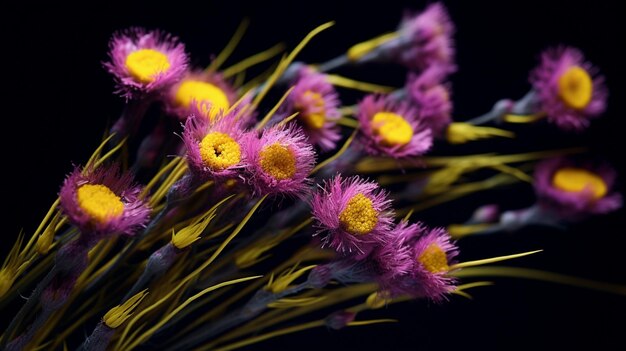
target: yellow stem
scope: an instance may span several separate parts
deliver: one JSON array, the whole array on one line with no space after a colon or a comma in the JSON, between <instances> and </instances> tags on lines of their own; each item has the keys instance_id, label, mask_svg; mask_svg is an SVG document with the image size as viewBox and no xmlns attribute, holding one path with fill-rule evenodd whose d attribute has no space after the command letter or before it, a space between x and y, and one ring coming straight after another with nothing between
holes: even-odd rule
<instances>
[{"instance_id":1,"label":"yellow stem","mask_svg":"<svg viewBox=\"0 0 626 351\"><path fill-rule=\"evenodd\" d=\"M212 291L218 289L222 287L239 283L259 278L260 276L250 276L252 277L247 277L224 282L207 288L194 295L189 298L170 313L163 317L159 319L159 322L138 337L133 339L133 342L128 345L126 349L130 350L139 345L151 337L157 330L163 326L172 318L183 309L195 300Z\"/></svg>"},{"instance_id":2,"label":"yellow stem","mask_svg":"<svg viewBox=\"0 0 626 351\"><path fill-rule=\"evenodd\" d=\"M482 265L518 258L530 255L544 251L542 250L534 250L536 251L531 251L517 254L502 256L478 260L470 261L463 262L451 265L449 268L450 271L452 271L464 268Z\"/></svg>"},{"instance_id":3,"label":"yellow stem","mask_svg":"<svg viewBox=\"0 0 626 351\"><path fill-rule=\"evenodd\" d=\"M340 112L342 116L350 116L355 114L356 112L356 107L354 106L343 106L341 107L340 108Z\"/></svg>"},{"instance_id":4,"label":"yellow stem","mask_svg":"<svg viewBox=\"0 0 626 351\"><path fill-rule=\"evenodd\" d=\"M176 157L169 162L157 172L157 173L149 182L144 188L140 196L143 198L144 197L149 194L149 192L165 173L174 167L178 165L182 158L178 157Z\"/></svg>"},{"instance_id":5,"label":"yellow stem","mask_svg":"<svg viewBox=\"0 0 626 351\"><path fill-rule=\"evenodd\" d=\"M352 118L346 117L341 117L337 122L339 125L351 128L355 128L355 129L359 127L359 122L356 120Z\"/></svg>"},{"instance_id":6,"label":"yellow stem","mask_svg":"<svg viewBox=\"0 0 626 351\"><path fill-rule=\"evenodd\" d=\"M123 146L125 145L127 138L126 136L124 139L123 139L114 147L103 156L96 161L94 163L94 168L96 168L99 166L116 152Z\"/></svg>"},{"instance_id":7,"label":"yellow stem","mask_svg":"<svg viewBox=\"0 0 626 351\"><path fill-rule=\"evenodd\" d=\"M271 88L275 83L282 75L287 68L299 53L310 41L314 37L321 32L325 30L334 25L334 22L328 22L321 25L314 29L308 34L305 37L296 47L285 59L281 60L273 74L269 78L265 83L259 93L255 98L252 105L256 108Z\"/></svg>"},{"instance_id":8,"label":"yellow stem","mask_svg":"<svg viewBox=\"0 0 626 351\"><path fill-rule=\"evenodd\" d=\"M425 199L421 199L417 205L410 206L396 211L396 216L402 216L410 210L419 211L465 196L478 191L487 190L496 187L514 183L517 179L505 174L500 174L484 180L476 182L463 184L448 188L445 193Z\"/></svg>"},{"instance_id":9,"label":"yellow stem","mask_svg":"<svg viewBox=\"0 0 626 351\"><path fill-rule=\"evenodd\" d=\"M355 137L358 130L356 128L338 152L334 155L330 157L316 165L316 166L311 172L311 174L314 174L322 168L339 158L348 148L352 142Z\"/></svg>"},{"instance_id":10,"label":"yellow stem","mask_svg":"<svg viewBox=\"0 0 626 351\"><path fill-rule=\"evenodd\" d=\"M98 147L92 154L86 163L84 167L84 169L89 169L97 159L98 158L100 153L108 143L115 135L115 133L112 133L102 141L100 145Z\"/></svg>"},{"instance_id":11,"label":"yellow stem","mask_svg":"<svg viewBox=\"0 0 626 351\"><path fill-rule=\"evenodd\" d=\"M460 285L455 288L457 289L455 290L460 291L477 287L491 286L495 284L494 283L489 281L481 281L477 282L474 282Z\"/></svg>"},{"instance_id":12,"label":"yellow stem","mask_svg":"<svg viewBox=\"0 0 626 351\"><path fill-rule=\"evenodd\" d=\"M454 276L460 278L487 277L498 277L515 278L530 279L584 288L622 295L626 295L626 286L622 285L596 281L557 273L525 268L501 266L488 266L486 267L479 267L467 268L453 273Z\"/></svg>"},{"instance_id":13,"label":"yellow stem","mask_svg":"<svg viewBox=\"0 0 626 351\"><path fill-rule=\"evenodd\" d=\"M248 27L250 22L248 18L244 18L237 28L235 32L225 47L211 63L207 68L207 71L216 71L230 56L244 35Z\"/></svg>"},{"instance_id":14,"label":"yellow stem","mask_svg":"<svg viewBox=\"0 0 626 351\"><path fill-rule=\"evenodd\" d=\"M280 107L295 87L290 87L283 95L281 98L275 105L265 116L257 125L256 128L258 130L262 129L269 121L271 118Z\"/></svg>"},{"instance_id":15,"label":"yellow stem","mask_svg":"<svg viewBox=\"0 0 626 351\"><path fill-rule=\"evenodd\" d=\"M299 112L295 112L278 123L277 124L278 126L282 126L286 124L295 118L299 115Z\"/></svg>"},{"instance_id":16,"label":"yellow stem","mask_svg":"<svg viewBox=\"0 0 626 351\"><path fill-rule=\"evenodd\" d=\"M509 166L505 164L496 164L491 166L491 168L498 170L502 172L513 176L517 178L522 181L524 181L531 184L533 183L533 177L530 176L524 172L514 167Z\"/></svg>"},{"instance_id":17,"label":"yellow stem","mask_svg":"<svg viewBox=\"0 0 626 351\"><path fill-rule=\"evenodd\" d=\"M332 74L327 74L326 76L328 81L333 85L337 86L370 93L388 93L397 89L393 87L381 85L359 81L338 75Z\"/></svg>"},{"instance_id":18,"label":"yellow stem","mask_svg":"<svg viewBox=\"0 0 626 351\"><path fill-rule=\"evenodd\" d=\"M244 71L250 67L270 59L285 50L285 46L283 43L279 43L268 49L247 58L227 68L222 71L222 75L227 78Z\"/></svg>"},{"instance_id":19,"label":"yellow stem","mask_svg":"<svg viewBox=\"0 0 626 351\"><path fill-rule=\"evenodd\" d=\"M212 263L241 230L249 220L266 198L267 195L257 201L257 202L229 236L223 241L210 258L188 275L164 297L153 305L145 309L136 315L127 325L117 345L117 350L121 346L124 339L135 323L144 315L164 302L177 291L197 276Z\"/></svg>"},{"instance_id":20,"label":"yellow stem","mask_svg":"<svg viewBox=\"0 0 626 351\"><path fill-rule=\"evenodd\" d=\"M488 223L477 223L475 224L452 224L447 227L448 232L452 238L457 239L477 233L481 232L494 226L494 224Z\"/></svg>"},{"instance_id":21,"label":"yellow stem","mask_svg":"<svg viewBox=\"0 0 626 351\"><path fill-rule=\"evenodd\" d=\"M505 122L512 123L522 124L535 122L545 117L545 114L539 113L538 114L524 115L520 115L510 114L504 115L503 119Z\"/></svg>"},{"instance_id":22,"label":"yellow stem","mask_svg":"<svg viewBox=\"0 0 626 351\"><path fill-rule=\"evenodd\" d=\"M330 291L324 296L327 298L314 305L305 306L287 311L279 310L270 311L240 327L220 337L206 346L213 347L219 343L236 338L249 333L259 331L287 320L318 310L361 296L370 294L378 287L374 284L357 284Z\"/></svg>"},{"instance_id":23,"label":"yellow stem","mask_svg":"<svg viewBox=\"0 0 626 351\"><path fill-rule=\"evenodd\" d=\"M246 71L243 71L236 74L232 81L232 86L236 87L237 88L242 87L246 79Z\"/></svg>"},{"instance_id":24,"label":"yellow stem","mask_svg":"<svg viewBox=\"0 0 626 351\"><path fill-rule=\"evenodd\" d=\"M23 250L21 251L20 256L26 255L32 247L35 242L35 240L39 235L46 224L47 224L51 217L56 211L60 201L61 200L57 197L53 203L44 217L42 221L27 243Z\"/></svg>"},{"instance_id":25,"label":"yellow stem","mask_svg":"<svg viewBox=\"0 0 626 351\"><path fill-rule=\"evenodd\" d=\"M474 299L473 298L470 294L460 290L455 290L450 293L455 294L464 297L470 300Z\"/></svg>"},{"instance_id":26,"label":"yellow stem","mask_svg":"<svg viewBox=\"0 0 626 351\"><path fill-rule=\"evenodd\" d=\"M265 81L275 72L279 65L279 63L275 63L258 75L254 77L244 84L240 85L240 90L251 94L255 92L255 88L257 87ZM284 59L284 56L281 58Z\"/></svg>"},{"instance_id":27,"label":"yellow stem","mask_svg":"<svg viewBox=\"0 0 626 351\"><path fill-rule=\"evenodd\" d=\"M395 323L399 321L395 319L377 319L375 320L354 321L347 323L347 326L362 326L375 324L384 323Z\"/></svg>"},{"instance_id":28,"label":"yellow stem","mask_svg":"<svg viewBox=\"0 0 626 351\"><path fill-rule=\"evenodd\" d=\"M353 46L347 51L347 55L350 61L354 62L358 60L378 47L383 44L398 37L400 33L396 32L390 32L392 33L387 33L361 43L357 44Z\"/></svg>"}]
</instances>

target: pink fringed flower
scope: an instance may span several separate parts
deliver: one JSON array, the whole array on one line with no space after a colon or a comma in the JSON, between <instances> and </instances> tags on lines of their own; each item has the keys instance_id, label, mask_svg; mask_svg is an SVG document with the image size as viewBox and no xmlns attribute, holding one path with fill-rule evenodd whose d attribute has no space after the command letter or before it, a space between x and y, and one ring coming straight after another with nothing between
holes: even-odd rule
<instances>
[{"instance_id":1,"label":"pink fringed flower","mask_svg":"<svg viewBox=\"0 0 626 351\"><path fill-rule=\"evenodd\" d=\"M407 103L394 101L388 96L381 96L367 95L359 105L357 117L360 123L360 135L359 139L368 154L400 158L423 155L429 150L433 142L432 132L425 122L419 119L418 111Z\"/></svg>"},{"instance_id":2,"label":"pink fringed flower","mask_svg":"<svg viewBox=\"0 0 626 351\"><path fill-rule=\"evenodd\" d=\"M381 268L381 272L378 279L382 289L393 296L406 295L414 297L425 297L436 301L440 300L455 289L455 279L448 275L449 269L458 253L458 248L451 242L449 234L442 228L430 229L420 223L411 224L402 220L393 230L393 240L388 243L375 254Z\"/></svg>"},{"instance_id":3,"label":"pink fringed flower","mask_svg":"<svg viewBox=\"0 0 626 351\"><path fill-rule=\"evenodd\" d=\"M205 180L209 179L222 180L235 177L241 174L248 164L246 144L251 138L244 130L241 119L237 118L237 110L232 111L222 117L222 111L218 113L212 121L204 117L203 113L210 108L210 103L204 102L192 109L192 113L186 121L183 135L183 139L186 149L189 168L198 179Z\"/></svg>"},{"instance_id":4,"label":"pink fringed flower","mask_svg":"<svg viewBox=\"0 0 626 351\"><path fill-rule=\"evenodd\" d=\"M597 75L597 69L584 60L583 54L578 49L567 47L561 47L554 49L549 49L542 53L540 65L531 72L530 79L539 101L541 112L547 115L548 120L564 130L581 130L588 127L590 118L597 117L605 111L608 93L602 76Z\"/></svg>"},{"instance_id":5,"label":"pink fringed flower","mask_svg":"<svg viewBox=\"0 0 626 351\"><path fill-rule=\"evenodd\" d=\"M133 28L116 33L111 40L109 44L110 49L109 53L110 61L104 63L105 68L114 76L117 86L117 92L128 99L141 97L146 94L162 92L180 79L187 68L188 60L184 46L175 36L158 31L148 31L142 28Z\"/></svg>"},{"instance_id":6,"label":"pink fringed flower","mask_svg":"<svg viewBox=\"0 0 626 351\"><path fill-rule=\"evenodd\" d=\"M376 247L389 240L391 224L393 219L393 213L390 207L391 203L385 191L379 188L378 184L361 179L357 176L344 179L339 175L324 183L322 190L316 193L311 201L312 213L320 234L324 232L323 244L345 254L353 254L363 257L369 253Z\"/></svg>"},{"instance_id":7,"label":"pink fringed flower","mask_svg":"<svg viewBox=\"0 0 626 351\"><path fill-rule=\"evenodd\" d=\"M582 215L607 213L619 209L622 204L622 196L613 190L616 178L616 170L605 164L595 164L591 162L577 162L573 160L562 158L557 158L541 162L536 167L534 184L537 195L541 204L564 217L573 217L569 219Z\"/></svg>"},{"instance_id":8,"label":"pink fringed flower","mask_svg":"<svg viewBox=\"0 0 626 351\"><path fill-rule=\"evenodd\" d=\"M257 195L274 194L294 195L299 196L303 194L309 183L307 176L309 175L315 164L315 153L312 146L307 140L301 129L293 125L286 126L280 126L264 129L259 139L251 136L245 146L249 160L249 165L247 169L248 182L252 187Z\"/></svg>"},{"instance_id":9,"label":"pink fringed flower","mask_svg":"<svg viewBox=\"0 0 626 351\"><path fill-rule=\"evenodd\" d=\"M195 71L187 72L183 78L169 89L165 102L165 107L167 112L184 120L194 111L198 111L197 107L202 103L207 103L207 107L206 111L202 111L206 117L211 119L221 112L227 111L236 100L237 96L234 88L228 83L224 79L221 74L204 70L197 70Z\"/></svg>"},{"instance_id":10,"label":"pink fringed flower","mask_svg":"<svg viewBox=\"0 0 626 351\"><path fill-rule=\"evenodd\" d=\"M316 72L309 68L302 68L299 73L299 77L294 86L293 90L289 96L287 102L289 113L299 112L297 119L312 144L319 146L321 150L326 151L334 149L338 140L341 138L340 129L336 122L342 116L338 108L340 104L337 93L334 88L327 80L326 75Z\"/></svg>"},{"instance_id":11,"label":"pink fringed flower","mask_svg":"<svg viewBox=\"0 0 626 351\"><path fill-rule=\"evenodd\" d=\"M139 228L145 225L150 213L150 209L145 200L139 197L141 188L132 184L133 179L130 173L121 174L117 165L109 167L100 167L94 170L89 169L85 171L77 167L65 180L59 193L61 210L68 217L69 221L80 229L83 234L91 236L97 240L107 235L118 234L132 235Z\"/></svg>"},{"instance_id":12,"label":"pink fringed flower","mask_svg":"<svg viewBox=\"0 0 626 351\"><path fill-rule=\"evenodd\" d=\"M406 16L402 21L400 25L399 32L402 40L408 42L404 47L399 47L394 53L397 60L411 69L424 70L434 64L443 64L443 67L450 69L449 74L455 69L454 62L454 43L453 36L455 29L444 5L440 3L435 3L430 5L421 13L411 16Z\"/></svg>"},{"instance_id":13,"label":"pink fringed flower","mask_svg":"<svg viewBox=\"0 0 626 351\"><path fill-rule=\"evenodd\" d=\"M452 121L452 105L450 84L444 82L447 76L448 69L439 65L432 65L420 74L410 74L407 83L406 89L413 103L415 103L419 112L420 119L430 126L435 136L442 137L447 127Z\"/></svg>"}]
</instances>

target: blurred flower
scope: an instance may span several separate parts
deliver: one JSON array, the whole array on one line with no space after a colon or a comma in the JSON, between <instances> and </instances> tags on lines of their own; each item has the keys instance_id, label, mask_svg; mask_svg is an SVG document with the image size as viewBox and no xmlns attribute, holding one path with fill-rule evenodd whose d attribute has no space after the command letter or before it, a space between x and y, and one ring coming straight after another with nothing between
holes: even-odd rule
<instances>
[{"instance_id":1,"label":"blurred flower","mask_svg":"<svg viewBox=\"0 0 626 351\"><path fill-rule=\"evenodd\" d=\"M180 79L187 68L188 60L184 46L175 36L159 31L148 31L142 28L133 28L115 33L109 44L110 49L109 53L110 61L104 63L105 68L113 75L117 85L117 92L128 99L137 98L145 94L161 92Z\"/></svg>"},{"instance_id":2,"label":"blurred flower","mask_svg":"<svg viewBox=\"0 0 626 351\"><path fill-rule=\"evenodd\" d=\"M499 219L501 212L499 205L495 204L489 204L478 207L474 212L469 222L472 223L488 223L493 222Z\"/></svg>"},{"instance_id":3,"label":"blurred flower","mask_svg":"<svg viewBox=\"0 0 626 351\"><path fill-rule=\"evenodd\" d=\"M597 69L584 60L584 56L578 49L567 47L560 47L555 49L548 49L541 56L541 64L530 74L530 80L539 99L541 111L547 115L548 120L564 130L581 130L589 126L589 118L597 117L605 111L608 93L604 83L604 78L597 75Z\"/></svg>"},{"instance_id":4,"label":"blurred flower","mask_svg":"<svg viewBox=\"0 0 626 351\"><path fill-rule=\"evenodd\" d=\"M277 126L263 130L260 138L250 137L244 147L249 159L249 165L247 169L247 181L252 187L257 195L274 194L295 195L299 196L303 194L309 183L307 177L313 169L315 162L315 153L312 146L307 140L301 129L295 126Z\"/></svg>"},{"instance_id":5,"label":"blurred flower","mask_svg":"<svg viewBox=\"0 0 626 351\"><path fill-rule=\"evenodd\" d=\"M381 96L367 95L358 106L358 120L360 124L360 140L367 154L399 158L422 155L428 151L433 144L432 132L425 122L419 119L418 111L405 102L397 102L388 96Z\"/></svg>"},{"instance_id":6,"label":"blurred flower","mask_svg":"<svg viewBox=\"0 0 626 351\"><path fill-rule=\"evenodd\" d=\"M446 9L441 3L430 4L423 12L413 15L408 15L403 18L396 32L385 34L354 46L349 49L347 56L349 61L360 63L374 61L395 61L413 70L422 71L435 64L440 64L449 69L449 74L456 69L454 65L454 41L452 37L455 31L454 25L450 19Z\"/></svg>"},{"instance_id":7,"label":"blurred flower","mask_svg":"<svg viewBox=\"0 0 626 351\"><path fill-rule=\"evenodd\" d=\"M356 316L355 312L345 310L343 311L339 311L332 314L325 318L325 325L332 329L337 330L341 329L345 327L351 322L353 322Z\"/></svg>"},{"instance_id":8,"label":"blurred flower","mask_svg":"<svg viewBox=\"0 0 626 351\"><path fill-rule=\"evenodd\" d=\"M452 37L455 31L454 25L449 16L445 7L442 3L435 3L428 6L423 12L416 15L405 16L400 25L399 31L403 40L407 42L407 46L395 52L396 59L411 69L425 70L433 64L444 64L442 67L449 69L448 73L454 71L454 41Z\"/></svg>"},{"instance_id":9,"label":"blurred flower","mask_svg":"<svg viewBox=\"0 0 626 351\"><path fill-rule=\"evenodd\" d=\"M428 68L418 75L414 74L409 74L406 89L411 100L416 105L419 112L420 119L424 121L432 130L434 135L438 137L443 137L446 129L452 121L452 103L451 98L450 85L444 82L447 76L447 69L440 65L433 65Z\"/></svg>"},{"instance_id":10,"label":"blurred flower","mask_svg":"<svg viewBox=\"0 0 626 351\"><path fill-rule=\"evenodd\" d=\"M298 79L288 99L288 105L291 112L299 112L297 119L311 143L318 146L324 151L332 150L336 147L336 143L341 138L340 129L336 121L342 116L338 108L340 104L337 93L334 88L327 80L326 75L316 72L309 68L304 67L300 70Z\"/></svg>"},{"instance_id":11,"label":"blurred flower","mask_svg":"<svg viewBox=\"0 0 626 351\"><path fill-rule=\"evenodd\" d=\"M356 176L344 179L339 174L331 180L326 181L322 190L314 194L311 204L313 216L320 233L324 233L323 244L345 254L351 253L362 256L367 254L375 248L388 240L393 216L391 208L391 202L387 197L387 193L379 188L378 184L364 180Z\"/></svg>"},{"instance_id":12,"label":"blurred flower","mask_svg":"<svg viewBox=\"0 0 626 351\"><path fill-rule=\"evenodd\" d=\"M591 162L577 162L573 160L562 158L546 160L536 166L534 187L541 205L568 219L585 214L599 214L614 211L622 206L622 198L620 194L613 191L616 175L615 170L606 164L595 164Z\"/></svg>"},{"instance_id":13,"label":"blurred flower","mask_svg":"<svg viewBox=\"0 0 626 351\"><path fill-rule=\"evenodd\" d=\"M192 111L197 111L202 104L205 110L200 110L206 118L213 119L220 111L223 113L227 111L235 101L237 97L235 90L230 84L225 81L221 74L204 70L198 70L187 72L181 80L170 88L165 101L167 112L178 117L183 120L187 118Z\"/></svg>"},{"instance_id":14,"label":"blurred flower","mask_svg":"<svg viewBox=\"0 0 626 351\"><path fill-rule=\"evenodd\" d=\"M100 239L104 236L117 233L131 235L146 223L150 213L150 209L144 199L139 198L141 187L132 185L133 178L130 173L120 174L119 166L115 165L110 167L101 167L84 171L77 167L65 180L59 193L61 210L67 216L71 223L77 226L83 234L91 236L95 239Z\"/></svg>"},{"instance_id":15,"label":"blurred flower","mask_svg":"<svg viewBox=\"0 0 626 351\"><path fill-rule=\"evenodd\" d=\"M376 259L382 269L378 278L382 289L389 292L391 296L408 295L414 297L425 297L436 301L440 300L455 289L455 280L447 274L451 264L458 253L458 249L450 240L449 234L442 228L430 229L420 223L410 224L406 221L402 221L392 230L393 239L376 252Z\"/></svg>"},{"instance_id":16,"label":"blurred flower","mask_svg":"<svg viewBox=\"0 0 626 351\"><path fill-rule=\"evenodd\" d=\"M237 118L236 111L232 111L222 117L222 113L211 121L203 116L203 111L207 110L210 103L205 101L196 107L192 108L193 112L186 121L183 136L187 154L187 158L190 169L195 176L202 180L212 179L221 180L235 177L242 173L248 162L245 145L251 137L243 130L241 119Z\"/></svg>"}]
</instances>

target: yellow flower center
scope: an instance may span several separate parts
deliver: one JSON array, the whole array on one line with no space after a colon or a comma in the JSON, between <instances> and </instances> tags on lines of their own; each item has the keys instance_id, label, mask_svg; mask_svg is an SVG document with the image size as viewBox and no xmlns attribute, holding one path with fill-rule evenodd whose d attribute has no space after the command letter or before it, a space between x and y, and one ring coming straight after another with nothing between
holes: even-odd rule
<instances>
[{"instance_id":1,"label":"yellow flower center","mask_svg":"<svg viewBox=\"0 0 626 351\"><path fill-rule=\"evenodd\" d=\"M124 205L119 196L118 196L106 186L99 184L84 184L77 189L77 200L79 207L97 222L104 223L109 220L121 216L124 210Z\"/></svg>"},{"instance_id":2,"label":"yellow flower center","mask_svg":"<svg viewBox=\"0 0 626 351\"><path fill-rule=\"evenodd\" d=\"M592 98L593 92L593 82L587 71L581 67L577 66L573 66L560 76L558 83L559 91L559 95L566 105L574 109L583 109L588 105Z\"/></svg>"},{"instance_id":3,"label":"yellow flower center","mask_svg":"<svg viewBox=\"0 0 626 351\"><path fill-rule=\"evenodd\" d=\"M299 116L305 125L311 129L321 129L326 121L325 116L323 112L321 113L301 113ZM324 111L325 102L321 94L308 90L303 94L308 100L312 101L312 105L319 110ZM302 110L304 106L296 105L296 108Z\"/></svg>"},{"instance_id":4,"label":"yellow flower center","mask_svg":"<svg viewBox=\"0 0 626 351\"><path fill-rule=\"evenodd\" d=\"M446 253L435 243L431 243L421 254L418 258L418 262L422 264L426 270L432 273L436 273L447 272L449 269L449 267Z\"/></svg>"},{"instance_id":5,"label":"yellow flower center","mask_svg":"<svg viewBox=\"0 0 626 351\"><path fill-rule=\"evenodd\" d=\"M220 110L225 111L229 109L230 105L228 98L225 92L213 84L207 82L191 80L184 80L179 86L175 94L175 103L179 106L184 106L188 108L191 108L192 101L196 101L196 103L207 102L211 104L209 111L202 111L209 119L213 119Z\"/></svg>"},{"instance_id":6,"label":"yellow flower center","mask_svg":"<svg viewBox=\"0 0 626 351\"><path fill-rule=\"evenodd\" d=\"M339 220L345 230L352 234L359 235L364 235L370 233L375 227L378 222L378 212L373 207L372 200L360 193L349 199L344 210L339 215Z\"/></svg>"},{"instance_id":7,"label":"yellow flower center","mask_svg":"<svg viewBox=\"0 0 626 351\"><path fill-rule=\"evenodd\" d=\"M225 133L213 132L206 135L199 144L201 158L207 166L213 170L223 170L240 162L241 158L241 153L240 146L235 140Z\"/></svg>"},{"instance_id":8,"label":"yellow flower center","mask_svg":"<svg viewBox=\"0 0 626 351\"><path fill-rule=\"evenodd\" d=\"M293 177L296 171L296 159L292 151L290 151L288 147L284 146L279 143L275 143L264 147L260 152L260 163L262 170L278 180L288 179Z\"/></svg>"},{"instance_id":9,"label":"yellow flower center","mask_svg":"<svg viewBox=\"0 0 626 351\"><path fill-rule=\"evenodd\" d=\"M381 144L388 146L400 146L408 144L411 140L413 136L413 130L410 124L400 115L390 112L379 112L374 115L372 122L374 133L382 138Z\"/></svg>"},{"instance_id":10,"label":"yellow flower center","mask_svg":"<svg viewBox=\"0 0 626 351\"><path fill-rule=\"evenodd\" d=\"M581 168L560 168L554 175L552 181L553 186L558 189L567 192L572 192L577 193L585 190L589 190L592 192L594 199L598 199L604 197L608 191L607 186L603 179L598 175Z\"/></svg>"},{"instance_id":11,"label":"yellow flower center","mask_svg":"<svg viewBox=\"0 0 626 351\"><path fill-rule=\"evenodd\" d=\"M171 66L167 56L161 52L150 49L140 49L129 54L126 58L125 64L129 72L138 82L147 83L153 82L157 75L166 72Z\"/></svg>"}]
</instances>

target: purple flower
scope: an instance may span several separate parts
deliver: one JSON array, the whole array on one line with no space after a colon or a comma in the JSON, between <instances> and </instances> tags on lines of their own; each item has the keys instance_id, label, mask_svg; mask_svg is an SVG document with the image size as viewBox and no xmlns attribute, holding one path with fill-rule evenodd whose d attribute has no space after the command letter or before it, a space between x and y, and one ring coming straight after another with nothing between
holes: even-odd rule
<instances>
[{"instance_id":1,"label":"purple flower","mask_svg":"<svg viewBox=\"0 0 626 351\"><path fill-rule=\"evenodd\" d=\"M289 113L299 112L297 119L307 137L312 144L319 146L321 150L326 151L334 149L338 140L341 138L340 127L336 124L341 115L339 108L340 104L337 93L334 88L327 80L326 75L316 72L309 68L302 68L299 73L299 77L287 101Z\"/></svg>"},{"instance_id":2,"label":"purple flower","mask_svg":"<svg viewBox=\"0 0 626 351\"><path fill-rule=\"evenodd\" d=\"M402 40L406 42L405 47L400 47L393 52L396 60L412 69L424 70L434 64L443 64L443 67L448 68L450 73L455 70L454 61L454 43L453 36L455 29L444 5L440 3L435 3L428 6L423 12L416 15L407 15L400 24L399 32Z\"/></svg>"},{"instance_id":3,"label":"purple flower","mask_svg":"<svg viewBox=\"0 0 626 351\"><path fill-rule=\"evenodd\" d=\"M288 126L277 126L263 130L260 138L250 137L245 145L245 151L249 158L249 165L247 169L247 181L257 195L278 194L301 196L308 187L309 181L307 177L315 166L315 153L312 146L307 140L301 129L293 125Z\"/></svg>"},{"instance_id":4,"label":"purple flower","mask_svg":"<svg viewBox=\"0 0 626 351\"><path fill-rule=\"evenodd\" d=\"M97 241L107 235L118 234L132 235L147 222L151 210L144 199L140 198L141 187L132 185L133 178L129 172L121 174L118 165L108 167L100 167L94 170L90 169L84 171L77 167L69 175L64 182L59 193L61 210L68 218L71 223L79 228L83 234L93 236Z\"/></svg>"},{"instance_id":5,"label":"purple flower","mask_svg":"<svg viewBox=\"0 0 626 351\"><path fill-rule=\"evenodd\" d=\"M621 207L622 203L622 196L613 190L616 177L616 170L605 164L599 164L586 161L576 161L564 158L557 158L544 161L536 165L534 185L540 204L563 217L573 219L584 214L599 214L611 212Z\"/></svg>"},{"instance_id":6,"label":"purple flower","mask_svg":"<svg viewBox=\"0 0 626 351\"><path fill-rule=\"evenodd\" d=\"M420 223L412 224L402 220L392 231L394 238L375 253L376 259L380 268L378 279L382 289L393 296L406 295L414 297L425 297L436 301L440 300L455 289L456 280L448 275L449 268L454 259L458 254L458 249L450 240L449 234L442 228L430 229Z\"/></svg>"},{"instance_id":7,"label":"purple flower","mask_svg":"<svg viewBox=\"0 0 626 351\"><path fill-rule=\"evenodd\" d=\"M189 60L183 44L179 42L178 38L160 31L148 31L142 28L132 28L115 33L109 44L109 53L110 61L104 63L105 68L114 76L117 88L116 92L128 99L134 99L149 94L162 92L180 79L185 71Z\"/></svg>"},{"instance_id":8,"label":"purple flower","mask_svg":"<svg viewBox=\"0 0 626 351\"><path fill-rule=\"evenodd\" d=\"M417 107L419 112L420 119L430 126L434 134L438 137L443 137L446 129L452 121L452 106L450 84L445 82L449 69L439 65L432 65L418 75L411 73L408 79L406 89L410 97Z\"/></svg>"},{"instance_id":9,"label":"purple flower","mask_svg":"<svg viewBox=\"0 0 626 351\"><path fill-rule=\"evenodd\" d=\"M244 131L242 119L238 118L238 110L234 110L225 115L220 112L211 120L205 118L204 112L209 110L211 104L205 101L192 108L193 113L187 118L183 135L183 140L185 145L189 167L191 171L198 179L205 180L209 179L220 180L231 179L241 174L248 164L248 157L245 145L251 138L249 134Z\"/></svg>"},{"instance_id":10,"label":"purple flower","mask_svg":"<svg viewBox=\"0 0 626 351\"><path fill-rule=\"evenodd\" d=\"M228 83L224 79L221 74L204 70L198 70L187 72L181 80L170 88L165 100L165 107L167 112L184 120L190 115L192 111L197 111L200 104L206 103L207 111L202 111L207 118L211 119L221 112L226 112L237 99L237 95L234 88Z\"/></svg>"},{"instance_id":11,"label":"purple flower","mask_svg":"<svg viewBox=\"0 0 626 351\"><path fill-rule=\"evenodd\" d=\"M422 155L429 150L433 142L432 131L419 117L418 111L405 102L397 102L388 96L380 96L368 95L359 103L357 119L360 123L360 129L359 140L368 154L386 156L394 158L402 158Z\"/></svg>"},{"instance_id":12,"label":"purple flower","mask_svg":"<svg viewBox=\"0 0 626 351\"><path fill-rule=\"evenodd\" d=\"M369 182L356 176L344 179L338 174L336 177L324 183L324 187L314 195L311 201L312 213L319 230L318 234L326 234L322 240L324 246L328 246L341 253L348 254L354 254L362 258L374 249L389 239L391 225L393 218L393 212L390 206L391 202L388 198L387 193L374 182Z\"/></svg>"},{"instance_id":13,"label":"purple flower","mask_svg":"<svg viewBox=\"0 0 626 351\"><path fill-rule=\"evenodd\" d=\"M567 47L560 47L555 49L549 49L542 53L540 65L531 72L530 80L539 99L541 112L545 113L549 121L556 124L560 128L566 130L581 130L588 127L590 118L597 117L605 111L608 93L604 83L604 78L597 75L597 69L584 60L583 54L578 49Z\"/></svg>"}]
</instances>

